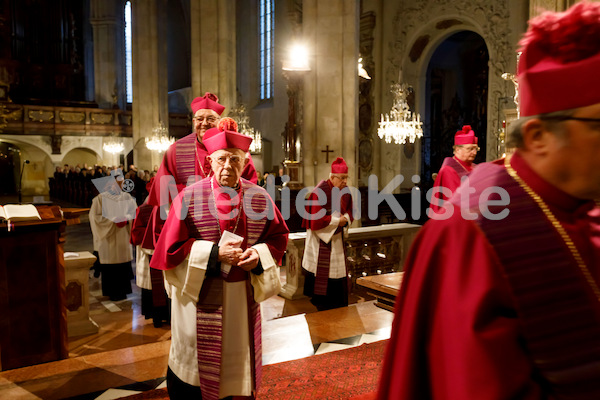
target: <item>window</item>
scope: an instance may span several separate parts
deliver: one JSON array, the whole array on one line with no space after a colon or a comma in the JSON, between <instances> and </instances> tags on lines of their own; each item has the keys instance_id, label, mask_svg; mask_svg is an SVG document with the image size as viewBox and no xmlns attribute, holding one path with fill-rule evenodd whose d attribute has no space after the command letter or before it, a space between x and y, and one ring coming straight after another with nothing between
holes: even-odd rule
<instances>
[{"instance_id":1,"label":"window","mask_svg":"<svg viewBox=\"0 0 600 400\"><path fill-rule=\"evenodd\" d=\"M131 28L131 1L126 1L125 6L124 14L125 20L125 58L126 80L126 95L127 103L132 103L133 99L132 78L132 51Z\"/></svg>"},{"instance_id":2,"label":"window","mask_svg":"<svg viewBox=\"0 0 600 400\"><path fill-rule=\"evenodd\" d=\"M274 65L273 55L274 19L274 0L259 0L259 30L260 52L260 99L265 100L273 97Z\"/></svg>"}]
</instances>

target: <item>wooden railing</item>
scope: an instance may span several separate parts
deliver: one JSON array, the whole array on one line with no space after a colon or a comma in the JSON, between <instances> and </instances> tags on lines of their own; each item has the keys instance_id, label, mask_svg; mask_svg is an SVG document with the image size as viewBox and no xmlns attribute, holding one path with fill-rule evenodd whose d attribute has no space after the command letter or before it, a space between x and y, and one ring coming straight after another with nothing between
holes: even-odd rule
<instances>
[{"instance_id":1,"label":"wooden railing","mask_svg":"<svg viewBox=\"0 0 600 400\"><path fill-rule=\"evenodd\" d=\"M416 234L421 226L416 224L402 223L397 223L348 229L348 236L345 240L347 266L353 285L358 277L401 271L409 248ZM304 276L302 269L302 261L306 236L306 232L290 233L285 259L286 283L279 294L288 299L296 299L303 296Z\"/></svg>"}]
</instances>

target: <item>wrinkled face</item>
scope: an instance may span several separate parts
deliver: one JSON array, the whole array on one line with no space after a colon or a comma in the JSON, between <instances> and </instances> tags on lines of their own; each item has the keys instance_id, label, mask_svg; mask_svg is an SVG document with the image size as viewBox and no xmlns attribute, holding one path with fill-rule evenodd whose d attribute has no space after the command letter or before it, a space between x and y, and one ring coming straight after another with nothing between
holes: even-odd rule
<instances>
[{"instance_id":1,"label":"wrinkled face","mask_svg":"<svg viewBox=\"0 0 600 400\"><path fill-rule=\"evenodd\" d=\"M193 124L194 130L197 134L199 139L201 140L207 130L213 127L216 127L220 119L218 113L213 110L209 109L198 109L193 118Z\"/></svg>"},{"instance_id":2,"label":"wrinkled face","mask_svg":"<svg viewBox=\"0 0 600 400\"><path fill-rule=\"evenodd\" d=\"M560 123L566 131L561 134L556 134L549 151L550 163L558 187L572 196L582 199L595 200L600 200L600 103L594 105L580 108L568 119Z\"/></svg>"},{"instance_id":3,"label":"wrinkled face","mask_svg":"<svg viewBox=\"0 0 600 400\"><path fill-rule=\"evenodd\" d=\"M332 174L331 176L331 180L333 184L336 188L341 189L345 188L347 186L348 174Z\"/></svg>"},{"instance_id":4,"label":"wrinkled face","mask_svg":"<svg viewBox=\"0 0 600 400\"><path fill-rule=\"evenodd\" d=\"M234 187L238 182L245 166L248 161L244 152L239 149L227 149L223 150L218 150L211 154L208 158L217 181L222 186Z\"/></svg>"},{"instance_id":5,"label":"wrinkled face","mask_svg":"<svg viewBox=\"0 0 600 400\"><path fill-rule=\"evenodd\" d=\"M454 154L456 158L464 162L471 163L473 162L477 154L480 149L477 144L468 144L466 145L456 145L454 150Z\"/></svg>"}]
</instances>

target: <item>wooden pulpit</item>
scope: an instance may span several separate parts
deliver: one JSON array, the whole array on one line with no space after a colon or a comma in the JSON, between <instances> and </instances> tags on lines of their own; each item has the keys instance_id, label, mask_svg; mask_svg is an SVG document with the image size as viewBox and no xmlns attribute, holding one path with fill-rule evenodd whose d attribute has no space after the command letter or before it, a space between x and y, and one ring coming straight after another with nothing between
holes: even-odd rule
<instances>
[{"instance_id":1,"label":"wooden pulpit","mask_svg":"<svg viewBox=\"0 0 600 400\"><path fill-rule=\"evenodd\" d=\"M16 222L9 227L6 221L0 222L0 370L5 370L68 358L68 346L67 323L65 303L65 275L63 252L65 223L59 206L36 206L42 220Z\"/></svg>"}]
</instances>

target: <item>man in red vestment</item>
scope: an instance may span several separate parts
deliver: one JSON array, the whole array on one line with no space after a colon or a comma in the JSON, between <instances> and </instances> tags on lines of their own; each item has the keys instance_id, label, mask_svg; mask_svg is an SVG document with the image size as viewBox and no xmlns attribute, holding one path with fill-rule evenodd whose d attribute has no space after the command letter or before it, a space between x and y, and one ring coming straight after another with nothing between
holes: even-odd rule
<instances>
[{"instance_id":1,"label":"man in red vestment","mask_svg":"<svg viewBox=\"0 0 600 400\"><path fill-rule=\"evenodd\" d=\"M166 150L161 165L149 190L149 194L145 202L145 212L140 214L148 217L138 221L138 225L142 223L146 231L143 235L146 239L140 248L151 258L154 247L159 236L172 200L183 188L194 182L213 174L206 156L208 154L203 141L206 132L216 127L223 122L220 117L225 109L224 105L219 104L217 96L208 92L202 97L197 97L192 101L191 108L194 115L193 120L194 132L178 140ZM152 296L146 295L147 300L152 300L151 309L164 310L169 304L163 289L163 274L156 270L150 270L152 291ZM256 184L257 180L256 172L251 158L248 152L248 161L241 176ZM154 318L155 326L161 326L163 320L169 321L169 313L160 311ZM230 124L234 120L228 119Z\"/></svg>"},{"instance_id":2,"label":"man in red vestment","mask_svg":"<svg viewBox=\"0 0 600 400\"><path fill-rule=\"evenodd\" d=\"M223 105L219 104L217 96L207 91L204 96L195 98L190 105L194 115L193 120L194 132L178 140L166 151L149 194L149 204L159 206L165 206L165 202L161 200L161 194L165 198L172 201L167 183L172 176L178 192L187 185L212 174L210 164L206 158L208 154L202 139L206 131L217 126L225 109ZM248 157L249 161L243 172L242 176L256 184L257 180L256 171L251 157ZM188 182L191 177L192 181Z\"/></svg>"},{"instance_id":3,"label":"man in red vestment","mask_svg":"<svg viewBox=\"0 0 600 400\"><path fill-rule=\"evenodd\" d=\"M226 129L204 140L213 174L183 190L175 199L155 249L150 266L164 271L172 304L171 345L167 376L167 385L170 399L219 399L233 396L252 399L260 382L261 370L261 325L259 301L277 292L280 287L279 268L286 246L289 231L279 211L264 189L240 177L248 161L247 152L252 138Z\"/></svg>"},{"instance_id":4,"label":"man in red vestment","mask_svg":"<svg viewBox=\"0 0 600 400\"><path fill-rule=\"evenodd\" d=\"M475 165L473 162L479 150L478 144L478 139L475 135L470 125L466 125L459 131L455 133L453 149L454 156L445 158L436 178L433 187L438 188L439 192L433 192L430 208L435 212L441 212L443 202L450 198L452 194L460 186L462 177L468 175L473 169Z\"/></svg>"},{"instance_id":5,"label":"man in red vestment","mask_svg":"<svg viewBox=\"0 0 600 400\"><path fill-rule=\"evenodd\" d=\"M415 239L406 261L404 279L396 301L395 318L382 369L378 399L600 399L600 206L600 82L600 3L582 2L561 13L545 13L530 21L529 28L522 41L518 72L521 119L513 125L508 142L518 150L501 165L485 163L478 166L450 200L452 215L449 219L428 221Z\"/></svg>"},{"instance_id":6,"label":"man in red vestment","mask_svg":"<svg viewBox=\"0 0 600 400\"><path fill-rule=\"evenodd\" d=\"M321 181L309 195L309 203L307 216L303 220L303 227L307 229L307 234L302 264L306 272L304 294L311 297L311 303L316 306L319 311L348 306L348 273L344 248L343 231L352 221L352 198L347 189L345 194L343 189L347 187L348 171L348 166L343 158L339 157L332 162L329 179Z\"/></svg>"}]
</instances>

